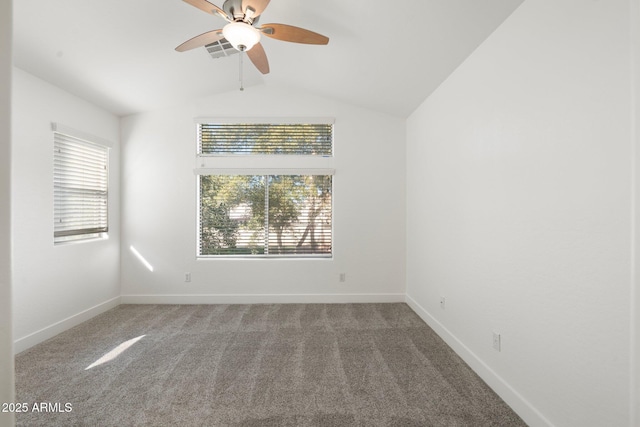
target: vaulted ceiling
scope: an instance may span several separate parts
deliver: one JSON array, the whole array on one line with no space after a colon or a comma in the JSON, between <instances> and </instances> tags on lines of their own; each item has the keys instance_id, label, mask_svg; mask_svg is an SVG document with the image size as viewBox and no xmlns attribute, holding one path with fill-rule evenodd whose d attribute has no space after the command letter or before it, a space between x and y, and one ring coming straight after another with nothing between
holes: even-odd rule
<instances>
[{"instance_id":1,"label":"vaulted ceiling","mask_svg":"<svg viewBox=\"0 0 640 427\"><path fill-rule=\"evenodd\" d=\"M521 4L523 0L407 0L402 2L375 0L272 0L260 19L260 23L284 23L309 29L330 37L328 46L304 45L284 42L263 37L262 43L269 58L271 73L261 75L248 60L244 61L244 84L247 91L257 85L284 86L334 98L341 101L405 118L494 30ZM54 0L14 0L14 65L121 116L239 89L239 54L213 60L204 48L178 53L173 49L189 38L210 30L223 28L225 20L209 15L180 0ZM222 0L210 0L221 7Z\"/></svg>"}]
</instances>

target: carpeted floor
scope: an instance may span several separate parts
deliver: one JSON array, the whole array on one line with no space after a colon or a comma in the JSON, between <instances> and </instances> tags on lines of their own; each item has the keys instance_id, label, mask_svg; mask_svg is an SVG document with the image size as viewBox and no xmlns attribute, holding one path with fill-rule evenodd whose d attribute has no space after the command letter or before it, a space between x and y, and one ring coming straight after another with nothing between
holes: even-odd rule
<instances>
[{"instance_id":1,"label":"carpeted floor","mask_svg":"<svg viewBox=\"0 0 640 427\"><path fill-rule=\"evenodd\" d=\"M121 305L16 356L16 401L28 403L29 412L16 414L17 426L370 426L524 426L522 420L405 304L274 304L270 305ZM32 411L34 403L45 411Z\"/></svg>"}]
</instances>

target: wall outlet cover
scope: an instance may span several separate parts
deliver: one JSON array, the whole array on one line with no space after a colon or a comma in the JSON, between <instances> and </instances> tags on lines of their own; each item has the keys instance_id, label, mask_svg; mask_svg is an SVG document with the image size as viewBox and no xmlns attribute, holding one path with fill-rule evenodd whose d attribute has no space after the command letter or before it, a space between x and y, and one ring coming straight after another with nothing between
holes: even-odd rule
<instances>
[{"instance_id":1,"label":"wall outlet cover","mask_svg":"<svg viewBox=\"0 0 640 427\"><path fill-rule=\"evenodd\" d=\"M497 351L501 351L501 336L499 333L495 332L493 332L493 348Z\"/></svg>"}]
</instances>

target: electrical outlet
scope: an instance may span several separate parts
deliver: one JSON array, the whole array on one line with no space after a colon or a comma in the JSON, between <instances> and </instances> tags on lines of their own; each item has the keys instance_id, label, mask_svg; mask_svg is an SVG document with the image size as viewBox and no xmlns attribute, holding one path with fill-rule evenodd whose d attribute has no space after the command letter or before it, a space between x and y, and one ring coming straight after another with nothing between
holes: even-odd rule
<instances>
[{"instance_id":1,"label":"electrical outlet","mask_svg":"<svg viewBox=\"0 0 640 427\"><path fill-rule=\"evenodd\" d=\"M445 309L445 305L446 301L445 297L441 296L440 299L440 308L444 310Z\"/></svg>"},{"instance_id":2,"label":"electrical outlet","mask_svg":"<svg viewBox=\"0 0 640 427\"><path fill-rule=\"evenodd\" d=\"M339 278L340 282L346 282L346 273L340 273L340 274Z\"/></svg>"},{"instance_id":3,"label":"electrical outlet","mask_svg":"<svg viewBox=\"0 0 640 427\"><path fill-rule=\"evenodd\" d=\"M191 274L190 272L186 272L185 275L185 280L183 281L187 282L191 282Z\"/></svg>"},{"instance_id":4,"label":"electrical outlet","mask_svg":"<svg viewBox=\"0 0 640 427\"><path fill-rule=\"evenodd\" d=\"M499 333L495 332L493 332L493 347L496 351L500 352L501 350L501 336Z\"/></svg>"}]
</instances>

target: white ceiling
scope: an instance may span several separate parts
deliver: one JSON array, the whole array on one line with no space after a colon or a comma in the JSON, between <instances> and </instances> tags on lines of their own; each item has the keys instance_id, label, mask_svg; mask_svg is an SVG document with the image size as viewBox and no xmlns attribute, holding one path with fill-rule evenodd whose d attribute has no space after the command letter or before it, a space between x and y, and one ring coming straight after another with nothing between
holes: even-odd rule
<instances>
[{"instance_id":1,"label":"white ceiling","mask_svg":"<svg viewBox=\"0 0 640 427\"><path fill-rule=\"evenodd\" d=\"M263 37L262 43L269 59L271 72L264 77L245 59L245 91L256 85L288 86L401 117L407 116L524 0L408 0L400 2L376 0L272 0L260 19L260 23L284 23L309 29L330 37L329 46L318 46L289 43ZM238 89L239 55L213 60L203 48L178 54L173 48L195 35L224 26L225 22L179 0L15 0L14 5L14 62L16 66L119 115L136 113ZM221 7L223 0L210 0Z\"/></svg>"}]
</instances>

